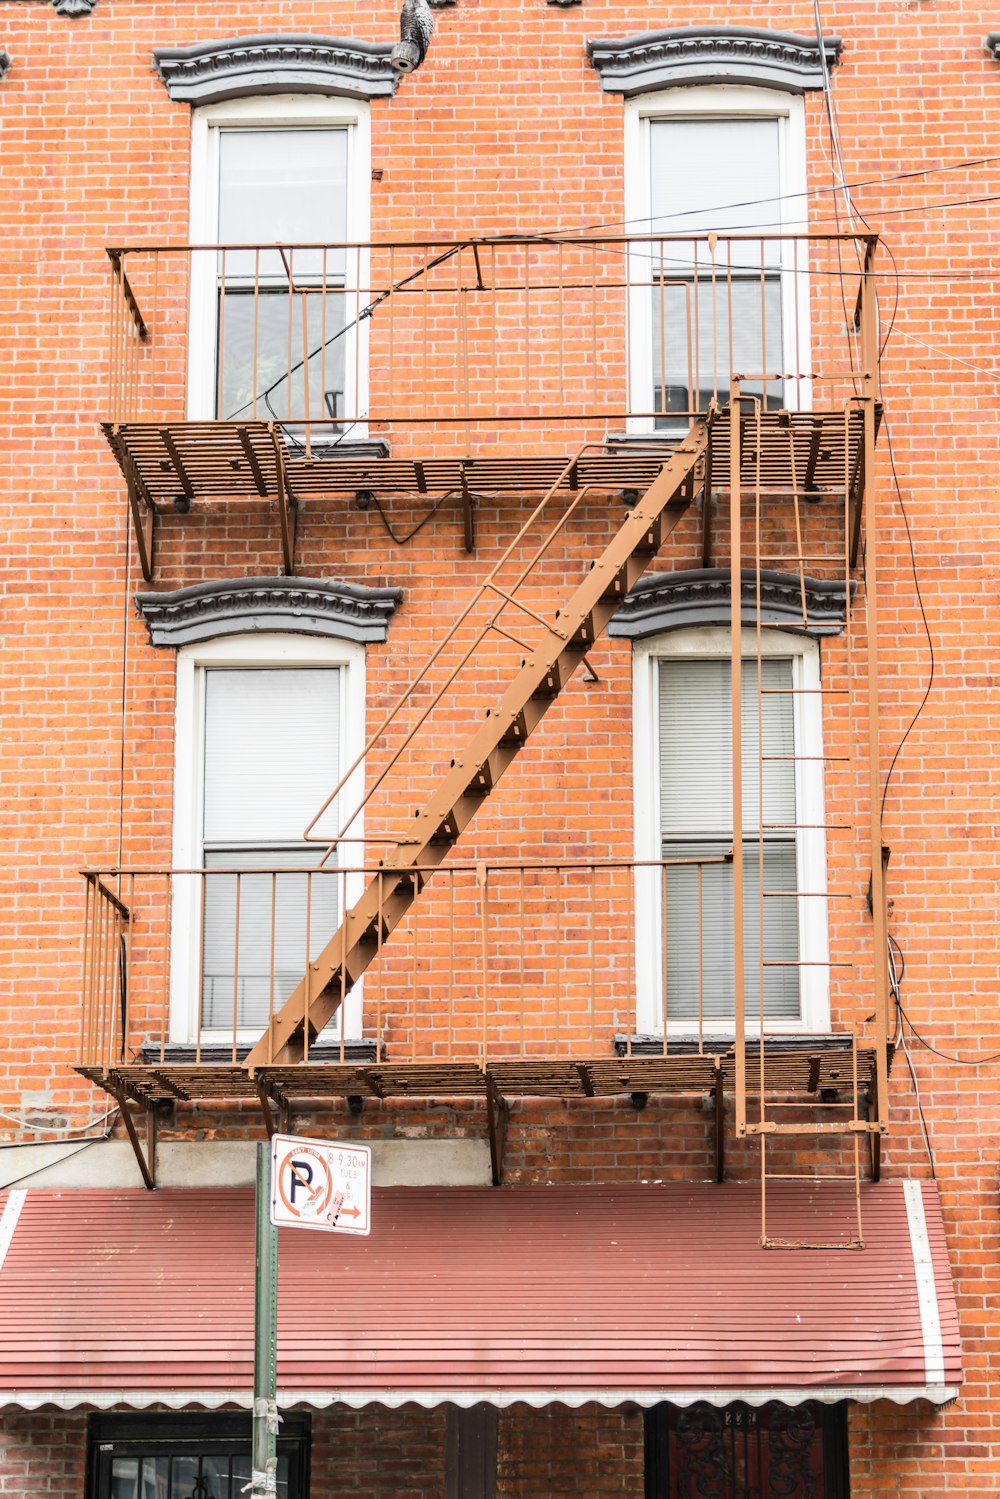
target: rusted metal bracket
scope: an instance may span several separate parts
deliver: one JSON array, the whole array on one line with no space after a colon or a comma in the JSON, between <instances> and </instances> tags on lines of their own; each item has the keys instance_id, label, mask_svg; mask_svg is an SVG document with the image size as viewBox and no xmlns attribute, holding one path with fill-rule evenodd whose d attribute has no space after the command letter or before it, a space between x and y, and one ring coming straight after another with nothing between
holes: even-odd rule
<instances>
[{"instance_id":1,"label":"rusted metal bracket","mask_svg":"<svg viewBox=\"0 0 1000 1499\"><path fill-rule=\"evenodd\" d=\"M725 1179L725 1119L723 1073L722 1066L717 1062L713 1071L714 1080L712 1094L714 1106L714 1144L716 1181L722 1183Z\"/></svg>"},{"instance_id":2,"label":"rusted metal bracket","mask_svg":"<svg viewBox=\"0 0 1000 1499\"><path fill-rule=\"evenodd\" d=\"M464 545L466 552L470 554L475 551L475 527L473 498L469 489L465 465L461 466L461 494L462 500Z\"/></svg>"},{"instance_id":3,"label":"rusted metal bracket","mask_svg":"<svg viewBox=\"0 0 1000 1499\"><path fill-rule=\"evenodd\" d=\"M502 1185L504 1159L510 1112L509 1104L499 1093L492 1077L487 1074L487 1114L491 1160L492 1184L496 1186Z\"/></svg>"},{"instance_id":4,"label":"rusted metal bracket","mask_svg":"<svg viewBox=\"0 0 1000 1499\"><path fill-rule=\"evenodd\" d=\"M258 1098L263 1115L269 1141L277 1132L288 1133L290 1121L290 1106L287 1098L280 1094L276 1096L265 1079L259 1076L255 1079Z\"/></svg>"},{"instance_id":5,"label":"rusted metal bracket","mask_svg":"<svg viewBox=\"0 0 1000 1499\"><path fill-rule=\"evenodd\" d=\"M872 1129L868 1134L871 1178L874 1182L879 1182L881 1174L881 1131ZM879 1107L877 1074L873 1070L868 1093L868 1119L870 1123L879 1123Z\"/></svg>"},{"instance_id":6,"label":"rusted metal bracket","mask_svg":"<svg viewBox=\"0 0 1000 1499\"><path fill-rule=\"evenodd\" d=\"M122 1120L139 1167L146 1190L155 1191L155 1158L156 1136L155 1111L146 1103L145 1108L147 1119L147 1148L145 1152L140 1141L134 1117L128 1108L126 1096L108 1079L105 1085L118 1104Z\"/></svg>"},{"instance_id":7,"label":"rusted metal bracket","mask_svg":"<svg viewBox=\"0 0 1000 1499\"><path fill-rule=\"evenodd\" d=\"M143 578L147 582L153 582L155 523L155 507L143 481L128 451L119 441L115 446L126 481L128 499Z\"/></svg>"},{"instance_id":8,"label":"rusted metal bracket","mask_svg":"<svg viewBox=\"0 0 1000 1499\"><path fill-rule=\"evenodd\" d=\"M284 451L274 423L268 423L269 431L274 448L276 467L283 570L286 576L294 576L294 558L297 523L297 503L288 491Z\"/></svg>"}]
</instances>

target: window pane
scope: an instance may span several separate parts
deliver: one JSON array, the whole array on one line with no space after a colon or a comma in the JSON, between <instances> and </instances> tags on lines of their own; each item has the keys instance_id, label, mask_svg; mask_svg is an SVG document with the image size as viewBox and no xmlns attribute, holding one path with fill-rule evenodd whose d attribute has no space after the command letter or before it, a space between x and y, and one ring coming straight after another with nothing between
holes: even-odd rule
<instances>
[{"instance_id":1,"label":"window pane","mask_svg":"<svg viewBox=\"0 0 1000 1499\"><path fill-rule=\"evenodd\" d=\"M207 1491L205 1499L230 1499L229 1480L230 1460L229 1456L207 1456L202 1459L201 1480Z\"/></svg>"},{"instance_id":2,"label":"window pane","mask_svg":"<svg viewBox=\"0 0 1000 1499\"><path fill-rule=\"evenodd\" d=\"M141 1499L170 1499L170 1459L165 1457L143 1459Z\"/></svg>"},{"instance_id":3,"label":"window pane","mask_svg":"<svg viewBox=\"0 0 1000 1499\"><path fill-rule=\"evenodd\" d=\"M757 661L742 662L743 831L745 995L749 1019L759 1014L762 970L765 1018L770 1021L800 1019L799 918L796 885L794 722L792 662L782 658L761 660L759 696ZM732 846L732 764L730 662L724 658L663 660L659 664L659 723L662 856L666 859L724 859ZM658 905L665 928L668 1020L697 1020L700 1000L705 1021L731 1019L733 1012L733 899L731 862L703 864L700 888L697 864L667 869L664 913L662 894ZM763 928L761 924L761 844L756 835L761 827L761 790L763 796Z\"/></svg>"},{"instance_id":4,"label":"window pane","mask_svg":"<svg viewBox=\"0 0 1000 1499\"><path fill-rule=\"evenodd\" d=\"M342 243L346 237L347 169L348 130L338 129L222 131L219 142L219 244L293 245ZM254 256L226 256L226 277L253 274ZM295 257L295 277L322 274L322 255ZM259 269L264 276L285 278L285 270L279 254L263 257Z\"/></svg>"},{"instance_id":5,"label":"window pane","mask_svg":"<svg viewBox=\"0 0 1000 1499\"><path fill-rule=\"evenodd\" d=\"M172 1459L170 1499L191 1499L192 1492L199 1475L199 1461L198 1457L178 1456Z\"/></svg>"},{"instance_id":6,"label":"window pane","mask_svg":"<svg viewBox=\"0 0 1000 1499\"><path fill-rule=\"evenodd\" d=\"M663 834L732 833L731 663L727 658L663 660L658 664L661 828ZM758 831L760 824L760 800L762 788L764 827L795 823L794 706L792 664L788 658L764 658L760 664L760 692L758 712L758 663L750 658L742 662L742 775L744 832ZM761 728L763 732L763 763L760 748Z\"/></svg>"},{"instance_id":7,"label":"window pane","mask_svg":"<svg viewBox=\"0 0 1000 1499\"><path fill-rule=\"evenodd\" d=\"M651 202L652 232L670 234L720 232L751 233L759 229L781 227L778 118L701 118L651 121L650 128Z\"/></svg>"},{"instance_id":8,"label":"window pane","mask_svg":"<svg viewBox=\"0 0 1000 1499\"><path fill-rule=\"evenodd\" d=\"M663 286L652 289L653 347L653 407L657 414L706 409L713 395L723 405L728 402L730 375L783 374L781 283L777 274L759 274L727 282L724 273L713 285L708 267L700 266L698 280L685 278L677 285L678 275L665 265ZM783 382L746 379L740 388L745 395L764 394L766 406L772 409L783 405Z\"/></svg>"},{"instance_id":9,"label":"window pane","mask_svg":"<svg viewBox=\"0 0 1000 1499\"><path fill-rule=\"evenodd\" d=\"M112 1461L110 1499L140 1499L139 1484L140 1460L135 1458L116 1458Z\"/></svg>"},{"instance_id":10,"label":"window pane","mask_svg":"<svg viewBox=\"0 0 1000 1499\"><path fill-rule=\"evenodd\" d=\"M209 670L206 674L204 833L206 843L247 843L258 847L266 842L299 841L308 823L338 782L340 674L337 668L263 670Z\"/></svg>"},{"instance_id":11,"label":"window pane","mask_svg":"<svg viewBox=\"0 0 1000 1499\"><path fill-rule=\"evenodd\" d=\"M345 414L345 351L346 299L342 291L317 292L290 297L285 290L244 288L225 291L218 330L222 376L218 415L221 419L257 418L290 421L306 418L331 421Z\"/></svg>"},{"instance_id":12,"label":"window pane","mask_svg":"<svg viewBox=\"0 0 1000 1499\"><path fill-rule=\"evenodd\" d=\"M208 1029L261 1029L271 1012L272 995L271 976L273 928L274 1008L279 1009L305 974L307 961L315 958L337 928L341 876L331 867L308 878L303 874L250 874L239 878L239 964L235 965L237 876L215 876L205 881L202 999L202 1025ZM279 850L215 849L204 852L207 869L276 866L315 869L323 855L322 846ZM309 928L309 954L306 950L307 917Z\"/></svg>"},{"instance_id":13,"label":"window pane","mask_svg":"<svg viewBox=\"0 0 1000 1499\"><path fill-rule=\"evenodd\" d=\"M666 869L665 940L667 952L667 1020L698 1020L700 992L704 1020L731 1020L733 1013L733 883L731 862L702 865L700 915L697 865ZM760 974L763 961L765 1019L794 1021L800 1018L798 955L798 904L792 893L796 890L796 854L793 840L764 844L763 877L766 894L763 903L763 943L761 931L761 853L758 841L743 843L744 899L744 989L748 1021L753 1021L760 1013ZM712 841L663 841L663 859L721 858L731 846L731 839Z\"/></svg>"}]
</instances>

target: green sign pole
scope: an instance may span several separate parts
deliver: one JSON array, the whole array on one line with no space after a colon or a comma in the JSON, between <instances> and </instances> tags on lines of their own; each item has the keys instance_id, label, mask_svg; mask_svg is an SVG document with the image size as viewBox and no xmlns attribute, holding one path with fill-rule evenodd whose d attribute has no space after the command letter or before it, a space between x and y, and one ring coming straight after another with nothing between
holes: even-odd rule
<instances>
[{"instance_id":1,"label":"green sign pole","mask_svg":"<svg viewBox=\"0 0 1000 1499\"><path fill-rule=\"evenodd\" d=\"M254 1394L253 1417L252 1480L251 1491L252 1499L266 1499L277 1494L277 1441L278 1419L276 1400L277 1308L277 1229L270 1222L271 1188L271 1146L269 1141L257 1144L255 1260Z\"/></svg>"}]
</instances>

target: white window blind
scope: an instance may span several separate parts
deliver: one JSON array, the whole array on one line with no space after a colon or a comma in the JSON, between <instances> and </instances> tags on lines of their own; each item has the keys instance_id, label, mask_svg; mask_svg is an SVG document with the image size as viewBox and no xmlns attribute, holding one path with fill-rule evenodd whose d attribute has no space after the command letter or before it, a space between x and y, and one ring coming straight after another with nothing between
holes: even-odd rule
<instances>
[{"instance_id":1,"label":"white window blind","mask_svg":"<svg viewBox=\"0 0 1000 1499\"><path fill-rule=\"evenodd\" d=\"M209 869L311 868L315 873L215 875L205 881L202 977L202 1024L207 1030L260 1029L304 975L306 966L337 928L341 877L334 866L326 873L317 870L323 847L304 843L301 833L340 779L340 668L281 669L207 670L205 681L204 795L204 868ZM316 831L332 835L335 820L328 814Z\"/></svg>"},{"instance_id":2,"label":"white window blind","mask_svg":"<svg viewBox=\"0 0 1000 1499\"><path fill-rule=\"evenodd\" d=\"M654 410L664 413L703 409L713 395L728 401L730 373L750 375L783 371L780 243L767 239L718 245L713 259L706 244L682 241L652 246L653 385ZM650 197L652 230L668 234L720 232L745 233L781 227L780 122L777 118L722 118L654 120L650 122ZM744 391L765 394L769 404L781 404L780 383L747 380Z\"/></svg>"},{"instance_id":3,"label":"white window blind","mask_svg":"<svg viewBox=\"0 0 1000 1499\"><path fill-rule=\"evenodd\" d=\"M332 419L344 414L346 297L346 253L341 247L347 236L348 129L223 130L220 134L218 218L219 244L288 245L283 255L276 250L227 250L219 255L219 336L222 364L218 414L223 417L243 416L260 406L260 414L280 418Z\"/></svg>"},{"instance_id":4,"label":"white window blind","mask_svg":"<svg viewBox=\"0 0 1000 1499\"><path fill-rule=\"evenodd\" d=\"M732 865L724 860L733 843L732 800L732 735L730 665L726 659L661 660L658 664L661 838L663 859L684 861L666 871L662 919L666 958L666 1013L669 1020L697 1021L700 1003L704 1021L731 1021L733 1014L733 908ZM760 694L757 661L744 661L742 672L742 753L745 985L748 1018L759 1015L761 965L763 960L764 1014L767 1021L800 1019L796 883L794 703L791 660L767 657L760 664ZM765 892L761 926L761 878Z\"/></svg>"}]
</instances>

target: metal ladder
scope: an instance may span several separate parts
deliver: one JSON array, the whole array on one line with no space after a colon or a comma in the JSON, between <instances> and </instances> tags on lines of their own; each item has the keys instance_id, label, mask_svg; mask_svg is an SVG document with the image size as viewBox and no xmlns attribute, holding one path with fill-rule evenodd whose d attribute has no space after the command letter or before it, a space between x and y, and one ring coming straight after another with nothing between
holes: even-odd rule
<instances>
[{"instance_id":1,"label":"metal ladder","mask_svg":"<svg viewBox=\"0 0 1000 1499\"><path fill-rule=\"evenodd\" d=\"M672 449L661 469L567 602L556 613L539 646L530 654L427 802L415 815L411 838L396 843L362 894L244 1061L244 1068L300 1062L314 1038L327 1025L381 949L383 943L408 912L436 866L443 861L573 675L585 655L684 514L695 494L695 469L707 455L714 412L694 422L683 442Z\"/></svg>"}]
</instances>

